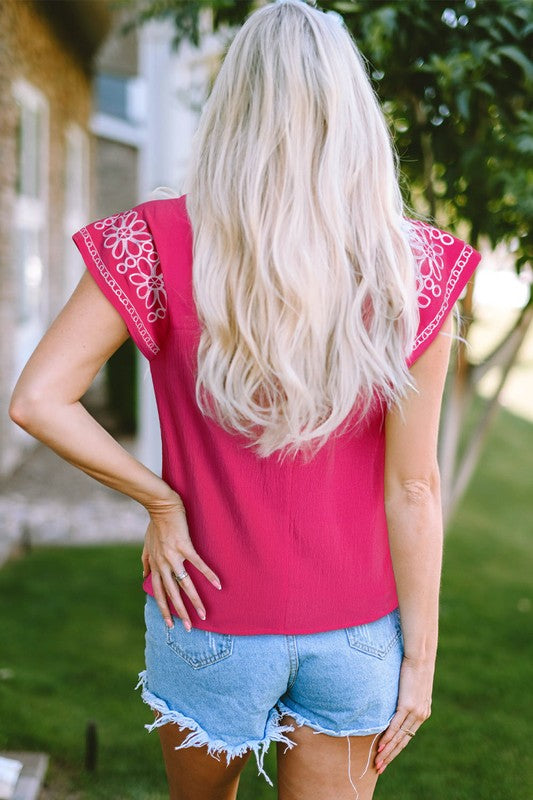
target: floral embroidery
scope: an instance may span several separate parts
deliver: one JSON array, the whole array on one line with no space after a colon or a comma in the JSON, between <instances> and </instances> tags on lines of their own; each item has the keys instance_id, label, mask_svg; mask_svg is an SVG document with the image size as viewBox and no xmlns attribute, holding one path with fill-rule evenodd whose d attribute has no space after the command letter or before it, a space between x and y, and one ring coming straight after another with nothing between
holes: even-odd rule
<instances>
[{"instance_id":1,"label":"floral embroidery","mask_svg":"<svg viewBox=\"0 0 533 800\"><path fill-rule=\"evenodd\" d=\"M457 248L459 240L447 233L419 220L409 220L409 235L412 248L420 268L417 278L418 304L421 309L427 308L437 299L442 300L438 305L436 314L417 335L412 351L413 352L426 340L430 337L447 313L450 307L451 296L468 262L475 252L471 246L465 243L450 269L450 248ZM442 278L446 276L448 271L446 282Z\"/></svg>"},{"instance_id":2,"label":"floral embroidery","mask_svg":"<svg viewBox=\"0 0 533 800\"><path fill-rule=\"evenodd\" d=\"M95 229L103 231L103 246L110 250L118 272L126 275L131 284L135 285L137 296L143 300L148 311L147 320L152 323L165 317L167 308L167 297L159 257L155 249L152 237L145 220L134 210L128 210L98 221L94 225Z\"/></svg>"},{"instance_id":3,"label":"floral embroidery","mask_svg":"<svg viewBox=\"0 0 533 800\"><path fill-rule=\"evenodd\" d=\"M103 220L97 221L93 226L99 230L103 230L104 246L112 251L113 258L118 262L124 259L136 259L143 255L145 248L148 253L153 251L150 234L144 220L138 218L137 212L132 210L116 214ZM120 263L116 266L119 272L124 273L127 268L124 264Z\"/></svg>"},{"instance_id":4,"label":"floral embroidery","mask_svg":"<svg viewBox=\"0 0 533 800\"><path fill-rule=\"evenodd\" d=\"M140 315L128 296L104 263L87 227L82 227L79 232L83 238L88 251L94 263L109 287L114 293L125 308L137 330L142 340L150 352L156 355L160 349L152 337Z\"/></svg>"},{"instance_id":5,"label":"floral embroidery","mask_svg":"<svg viewBox=\"0 0 533 800\"><path fill-rule=\"evenodd\" d=\"M410 238L413 251L420 267L420 271L417 276L418 305L422 308L426 308L431 304L432 300L441 296L443 291L442 282L444 268L445 246L453 246L455 240L453 236L423 223L413 220L410 227Z\"/></svg>"}]
</instances>

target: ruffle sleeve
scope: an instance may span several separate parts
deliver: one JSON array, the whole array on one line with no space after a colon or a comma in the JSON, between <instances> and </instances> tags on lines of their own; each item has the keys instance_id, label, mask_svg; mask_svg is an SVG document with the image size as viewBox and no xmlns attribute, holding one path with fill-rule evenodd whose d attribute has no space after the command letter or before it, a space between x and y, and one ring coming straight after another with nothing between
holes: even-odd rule
<instances>
[{"instance_id":1,"label":"ruffle sleeve","mask_svg":"<svg viewBox=\"0 0 533 800\"><path fill-rule=\"evenodd\" d=\"M87 268L106 297L121 315L136 346L147 359L151 360L158 354L164 341L168 322L167 293L159 256L145 210L145 202L128 209L89 223L78 230L71 237L78 248Z\"/></svg>"},{"instance_id":2,"label":"ruffle sleeve","mask_svg":"<svg viewBox=\"0 0 533 800\"><path fill-rule=\"evenodd\" d=\"M439 229L419 220L410 220L411 245L418 264L417 285L419 313L419 324L417 334L407 362L409 368L436 337L448 314L452 309L474 272L481 259L481 254L466 242L445 231Z\"/></svg>"}]
</instances>

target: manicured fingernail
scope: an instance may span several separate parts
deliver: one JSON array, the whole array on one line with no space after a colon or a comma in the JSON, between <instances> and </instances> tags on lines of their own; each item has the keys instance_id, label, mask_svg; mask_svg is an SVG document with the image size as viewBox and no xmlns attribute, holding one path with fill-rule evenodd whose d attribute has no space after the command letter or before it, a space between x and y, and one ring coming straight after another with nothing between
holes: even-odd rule
<instances>
[{"instance_id":1,"label":"manicured fingernail","mask_svg":"<svg viewBox=\"0 0 533 800\"><path fill-rule=\"evenodd\" d=\"M219 582L215 580L211 582L213 583L213 584L218 590L222 589L220 582Z\"/></svg>"},{"instance_id":2,"label":"manicured fingernail","mask_svg":"<svg viewBox=\"0 0 533 800\"><path fill-rule=\"evenodd\" d=\"M168 618L165 621L167 625L170 629L174 627L174 624L172 620Z\"/></svg>"},{"instance_id":3,"label":"manicured fingernail","mask_svg":"<svg viewBox=\"0 0 533 800\"><path fill-rule=\"evenodd\" d=\"M383 744L379 745L379 746L377 750L378 753L382 751L385 745Z\"/></svg>"},{"instance_id":4,"label":"manicured fingernail","mask_svg":"<svg viewBox=\"0 0 533 800\"><path fill-rule=\"evenodd\" d=\"M188 633L189 632L191 631L191 623L187 620L182 619L183 624Z\"/></svg>"},{"instance_id":5,"label":"manicured fingernail","mask_svg":"<svg viewBox=\"0 0 533 800\"><path fill-rule=\"evenodd\" d=\"M204 610L202 609L197 609L197 612L201 619L205 620L206 619L206 615Z\"/></svg>"}]
</instances>

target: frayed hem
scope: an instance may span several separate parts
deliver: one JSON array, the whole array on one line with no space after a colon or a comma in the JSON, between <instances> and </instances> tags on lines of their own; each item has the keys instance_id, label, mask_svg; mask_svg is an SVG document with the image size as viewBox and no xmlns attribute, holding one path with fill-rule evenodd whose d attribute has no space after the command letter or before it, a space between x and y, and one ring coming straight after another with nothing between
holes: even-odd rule
<instances>
[{"instance_id":1,"label":"frayed hem","mask_svg":"<svg viewBox=\"0 0 533 800\"><path fill-rule=\"evenodd\" d=\"M165 701L153 694L147 687L147 675L145 669L138 674L139 679L135 689L142 687L141 696L143 701L162 715L152 723L143 725L150 732L163 725L171 722L177 724L180 730L191 728L191 732L180 745L175 748L176 750L191 746L199 747L207 744L208 753L219 760L218 753L225 753L228 766L232 758L242 756L247 750L253 750L256 759L258 770L258 776L262 774L270 786L274 786L263 765L265 755L272 740L287 744L286 750L293 747L296 743L284 735L287 731L294 731L294 726L290 725L283 726L278 723L283 714L274 707L271 711L266 725L265 736L262 740L249 740L239 745L232 746L219 739L211 740L206 731L201 728L195 720L169 708Z\"/></svg>"},{"instance_id":2,"label":"frayed hem","mask_svg":"<svg viewBox=\"0 0 533 800\"><path fill-rule=\"evenodd\" d=\"M290 715L295 721L299 727L304 725L313 728L313 733L323 733L332 736L342 737L349 736L360 736L380 733L384 732L389 725L394 715L394 713L387 722L382 726L356 730L347 730L335 731L321 726L306 719L301 715L291 709L279 700L277 706L281 711L281 716Z\"/></svg>"}]
</instances>

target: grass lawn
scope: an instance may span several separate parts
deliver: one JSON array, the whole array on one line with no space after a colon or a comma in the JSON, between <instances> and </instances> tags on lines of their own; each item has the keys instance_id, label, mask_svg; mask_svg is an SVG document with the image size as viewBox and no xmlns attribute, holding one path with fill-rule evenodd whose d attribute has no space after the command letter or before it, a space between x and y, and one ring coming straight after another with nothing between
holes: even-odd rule
<instances>
[{"instance_id":1,"label":"grass lawn","mask_svg":"<svg viewBox=\"0 0 533 800\"><path fill-rule=\"evenodd\" d=\"M431 716L419 734L379 778L374 800L530 800L533 796L533 774L530 738L532 713L532 536L533 502L531 461L533 425L501 411L479 468L446 539L441 599L440 641ZM25 557L12 560L0 570L0 749L42 750L51 753L48 797L59 800L73 790L79 800L168 800L157 732L148 733L142 725L152 720L151 712L134 689L138 673L143 667L144 631L140 546L101 546L72 548L42 547ZM277 795L258 774L253 754L243 773L238 800L267 800ZM84 742L86 723L94 720L98 726L99 758L95 773L84 771ZM275 744L264 759L267 772L275 779Z\"/></svg>"}]
</instances>

